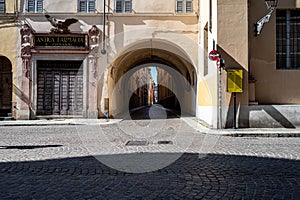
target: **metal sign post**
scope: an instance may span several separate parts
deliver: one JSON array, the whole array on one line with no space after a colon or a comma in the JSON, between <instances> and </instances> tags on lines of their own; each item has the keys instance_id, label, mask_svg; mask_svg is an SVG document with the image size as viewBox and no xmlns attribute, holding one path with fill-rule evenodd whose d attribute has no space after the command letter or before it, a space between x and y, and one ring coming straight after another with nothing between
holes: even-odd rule
<instances>
[{"instance_id":1,"label":"metal sign post","mask_svg":"<svg viewBox=\"0 0 300 200\"><path fill-rule=\"evenodd\" d=\"M221 67L218 68L219 74L219 84L218 91L219 89L218 94L219 92L218 97L219 101L218 105L219 109L218 107L219 113L219 121L218 128L221 129L222 129L222 76Z\"/></svg>"},{"instance_id":2,"label":"metal sign post","mask_svg":"<svg viewBox=\"0 0 300 200\"><path fill-rule=\"evenodd\" d=\"M106 31L105 32L106 22L106 0L104 0L103 3L103 10L104 8L103 13L103 25L102 40L102 47L101 52L103 55L106 54L106 48L105 41L106 43L105 39L106 35L105 37Z\"/></svg>"},{"instance_id":3,"label":"metal sign post","mask_svg":"<svg viewBox=\"0 0 300 200\"><path fill-rule=\"evenodd\" d=\"M222 129L222 95L222 68L225 67L220 65L224 64L224 60L222 59L220 55L216 50L212 50L209 54L209 59L212 61L216 61L216 64L218 68L218 81L219 79L218 86L218 129Z\"/></svg>"},{"instance_id":4,"label":"metal sign post","mask_svg":"<svg viewBox=\"0 0 300 200\"><path fill-rule=\"evenodd\" d=\"M233 92L233 99L234 103L233 112L234 116L233 117L233 129L234 129L238 128L236 126L236 92Z\"/></svg>"},{"instance_id":5,"label":"metal sign post","mask_svg":"<svg viewBox=\"0 0 300 200\"><path fill-rule=\"evenodd\" d=\"M239 93L243 92L242 86L243 74L243 70L239 69L229 69L227 75L227 91L233 93L233 127L234 129L238 128L236 126L237 108L236 110L236 93L239 92Z\"/></svg>"}]
</instances>

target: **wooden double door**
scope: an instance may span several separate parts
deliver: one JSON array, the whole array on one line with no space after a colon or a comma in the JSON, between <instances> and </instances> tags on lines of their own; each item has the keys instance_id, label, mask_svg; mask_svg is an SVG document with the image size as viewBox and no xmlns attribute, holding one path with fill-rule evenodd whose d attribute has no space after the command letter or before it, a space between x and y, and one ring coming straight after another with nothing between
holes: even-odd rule
<instances>
[{"instance_id":1,"label":"wooden double door","mask_svg":"<svg viewBox=\"0 0 300 200\"><path fill-rule=\"evenodd\" d=\"M12 66L10 60L3 56L0 56L0 115L6 115L9 113L11 113L12 101Z\"/></svg>"},{"instance_id":2,"label":"wooden double door","mask_svg":"<svg viewBox=\"0 0 300 200\"><path fill-rule=\"evenodd\" d=\"M83 71L81 66L83 62L75 61L38 61L37 82L37 115L83 115Z\"/></svg>"}]
</instances>

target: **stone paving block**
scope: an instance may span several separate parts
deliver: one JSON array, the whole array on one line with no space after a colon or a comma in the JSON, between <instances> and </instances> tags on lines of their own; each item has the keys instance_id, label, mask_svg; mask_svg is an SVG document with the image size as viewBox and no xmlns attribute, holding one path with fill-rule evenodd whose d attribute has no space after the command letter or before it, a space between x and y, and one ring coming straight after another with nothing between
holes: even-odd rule
<instances>
[{"instance_id":1,"label":"stone paving block","mask_svg":"<svg viewBox=\"0 0 300 200\"><path fill-rule=\"evenodd\" d=\"M0 141L11 146L24 145L39 146L46 145L50 140L52 144L63 146L28 149L0 149L0 189L0 198L19 199L33 198L38 199L45 199L45 197L61 199L81 199L85 198L98 199L120 199L126 197L133 199L166 199L170 198L189 199L197 198L204 199L218 199L247 198L260 199L265 197L291 199L299 199L300 167L299 159L300 151L300 140L296 138L248 138L218 137L216 145L209 154L199 157L199 144L193 142L189 149L181 152L181 156L169 165L156 171L141 173L129 173L110 168L95 157L91 156L82 139L76 132L73 126L65 126L61 127L11 127L7 129L0 127ZM110 145L125 145L124 141L128 141L131 137L119 135L118 126L107 126L105 130L109 132L114 140ZM163 150L167 157L172 155L175 144L168 146L157 145L156 149L145 147L133 151L146 152L156 154ZM113 159L115 154L121 155L132 154L132 150L120 147L117 151L105 149L105 153L108 153ZM150 138L154 141L159 141L159 138Z\"/></svg>"}]
</instances>

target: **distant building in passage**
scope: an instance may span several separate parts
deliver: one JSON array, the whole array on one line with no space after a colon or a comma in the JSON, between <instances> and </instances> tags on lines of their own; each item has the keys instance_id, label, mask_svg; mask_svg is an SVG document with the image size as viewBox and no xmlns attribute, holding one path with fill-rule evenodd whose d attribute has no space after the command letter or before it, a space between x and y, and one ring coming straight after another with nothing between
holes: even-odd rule
<instances>
[{"instance_id":1,"label":"distant building in passage","mask_svg":"<svg viewBox=\"0 0 300 200\"><path fill-rule=\"evenodd\" d=\"M134 108L153 104L153 78L152 76L150 67L145 67L140 69L139 69L133 73L129 80L129 93L128 93L130 97L130 109Z\"/></svg>"}]
</instances>

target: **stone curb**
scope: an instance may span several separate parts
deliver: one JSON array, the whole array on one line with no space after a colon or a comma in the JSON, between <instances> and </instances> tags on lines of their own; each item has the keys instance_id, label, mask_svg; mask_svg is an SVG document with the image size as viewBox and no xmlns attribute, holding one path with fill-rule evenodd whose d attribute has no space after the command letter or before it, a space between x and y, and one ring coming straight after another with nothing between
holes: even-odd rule
<instances>
[{"instance_id":1,"label":"stone curb","mask_svg":"<svg viewBox=\"0 0 300 200\"><path fill-rule=\"evenodd\" d=\"M224 136L239 137L300 137L300 132L298 133L291 133L287 131L284 131L280 133L267 133L269 132L263 133L251 133L247 132L243 133L242 132L238 133L224 133L220 135ZM276 131L277 130L273 131L276 132Z\"/></svg>"},{"instance_id":2,"label":"stone curb","mask_svg":"<svg viewBox=\"0 0 300 200\"><path fill-rule=\"evenodd\" d=\"M188 118L182 117L181 119L184 121L196 130L201 133L207 134L224 136L239 137L300 137L300 129L290 129L276 128L272 129L268 128L264 128L258 129L259 128L239 129L225 129L219 130L210 128L200 122L195 118ZM83 125L103 125L116 124L122 121L122 119L110 119L109 121L103 120L90 120L86 119L82 120L70 120L66 119L64 120L27 120L5 121L0 121L0 127L3 126L50 126Z\"/></svg>"},{"instance_id":3,"label":"stone curb","mask_svg":"<svg viewBox=\"0 0 300 200\"><path fill-rule=\"evenodd\" d=\"M221 130L210 128L205 125L195 118L180 118L192 127L201 133L215 135L223 136L240 137L300 137L300 129L293 129L273 128L274 129L266 128L258 128L228 129L221 129Z\"/></svg>"},{"instance_id":4,"label":"stone curb","mask_svg":"<svg viewBox=\"0 0 300 200\"><path fill-rule=\"evenodd\" d=\"M0 121L0 127L3 126L56 126L75 125L106 125L119 123L119 122L123 120L117 120L113 119L115 120L108 120L110 121L102 120L96 120L98 121L93 120L89 121L90 120L59 120L61 121L53 120L28 120L4 121Z\"/></svg>"}]
</instances>

